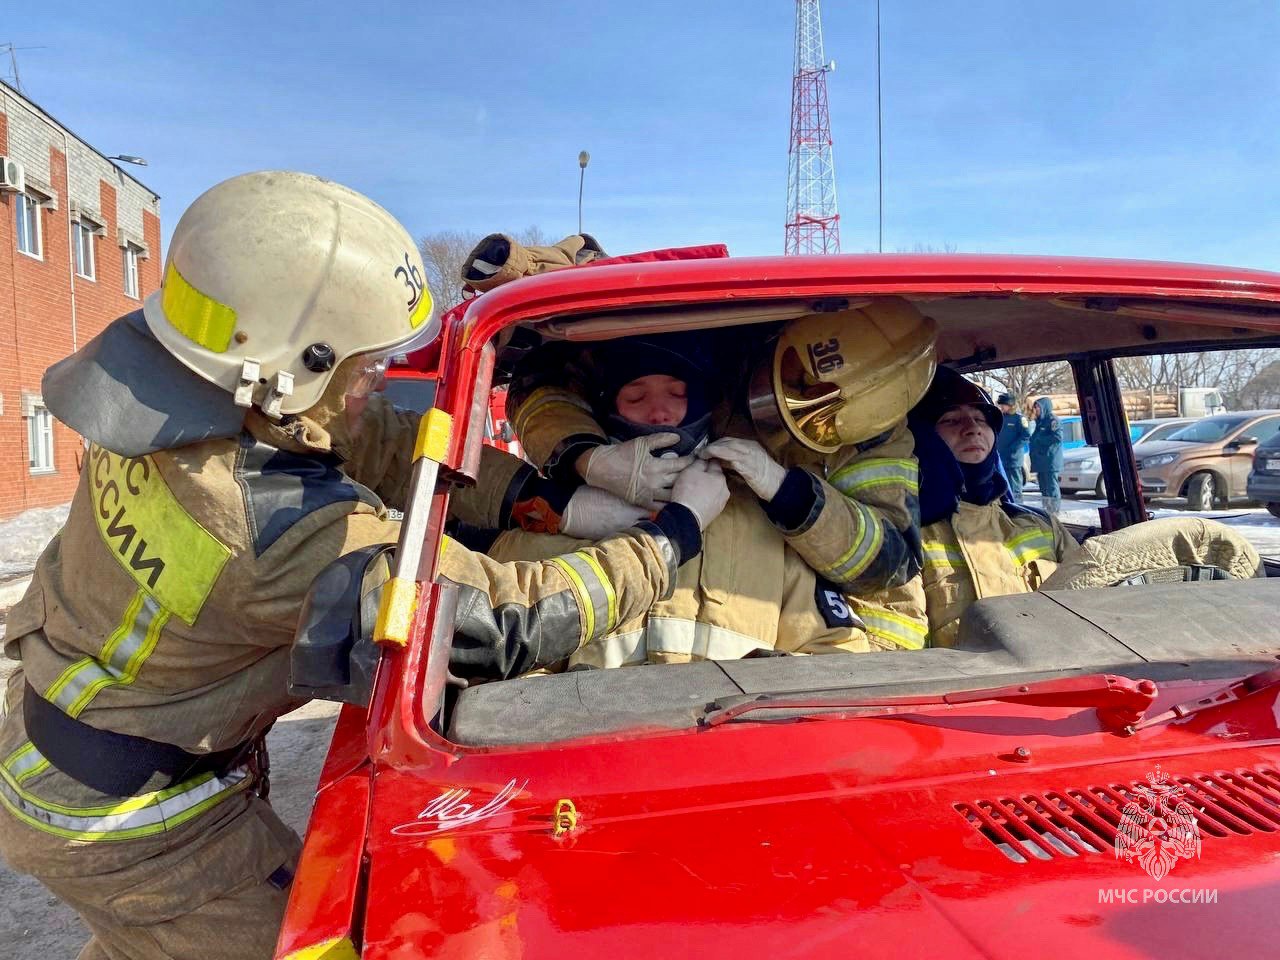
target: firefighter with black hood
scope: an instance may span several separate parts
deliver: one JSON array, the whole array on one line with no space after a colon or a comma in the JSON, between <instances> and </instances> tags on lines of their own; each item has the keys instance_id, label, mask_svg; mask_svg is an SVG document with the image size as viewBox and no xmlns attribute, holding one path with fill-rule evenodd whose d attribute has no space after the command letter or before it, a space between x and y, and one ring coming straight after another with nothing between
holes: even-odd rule
<instances>
[{"instance_id":1,"label":"firefighter with black hood","mask_svg":"<svg viewBox=\"0 0 1280 960\"><path fill-rule=\"evenodd\" d=\"M10 613L5 654L22 663L8 681L0 738L0 851L15 869L32 874L78 911L93 935L80 958L265 958L271 956L299 848L298 838L257 794L261 737L276 718L299 704L287 691L289 656L304 597L315 576L339 556L398 537L383 502L397 505L414 457L417 420L371 398L388 354L408 351L437 335L439 326L414 243L402 226L374 202L337 184L299 173L267 172L232 178L198 198L175 227L161 290L45 375L43 397L53 413L92 442L67 522L39 560L29 591ZM701 533L729 496L722 473L710 469L687 472L674 487L672 505L600 544L540 563L502 564L447 541L437 574L460 587L452 671L468 678L501 679L564 657L669 592L678 566L701 548ZM466 520L495 526L498 508L532 471L492 450L481 487L451 498Z\"/></svg>"}]
</instances>

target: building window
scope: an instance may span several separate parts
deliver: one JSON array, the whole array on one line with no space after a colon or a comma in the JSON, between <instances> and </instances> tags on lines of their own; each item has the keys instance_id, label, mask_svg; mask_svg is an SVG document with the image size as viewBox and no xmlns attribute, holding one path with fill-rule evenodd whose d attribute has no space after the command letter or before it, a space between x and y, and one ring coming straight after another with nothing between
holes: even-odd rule
<instances>
[{"instance_id":1,"label":"building window","mask_svg":"<svg viewBox=\"0 0 1280 960\"><path fill-rule=\"evenodd\" d=\"M32 474L53 473L54 466L53 417L39 400L31 402L29 414L27 418L28 430L29 469Z\"/></svg>"},{"instance_id":2,"label":"building window","mask_svg":"<svg viewBox=\"0 0 1280 960\"><path fill-rule=\"evenodd\" d=\"M17 244L19 251L36 258L42 259L40 207L39 200L27 193L16 193Z\"/></svg>"},{"instance_id":3,"label":"building window","mask_svg":"<svg viewBox=\"0 0 1280 960\"><path fill-rule=\"evenodd\" d=\"M123 252L124 292L130 297L139 298L139 281L138 264L140 249L132 244L128 244L122 248Z\"/></svg>"},{"instance_id":4,"label":"building window","mask_svg":"<svg viewBox=\"0 0 1280 960\"><path fill-rule=\"evenodd\" d=\"M96 279L95 247L94 242L96 234L95 225L88 221L83 220L73 223L73 243L76 274L91 281Z\"/></svg>"}]
</instances>

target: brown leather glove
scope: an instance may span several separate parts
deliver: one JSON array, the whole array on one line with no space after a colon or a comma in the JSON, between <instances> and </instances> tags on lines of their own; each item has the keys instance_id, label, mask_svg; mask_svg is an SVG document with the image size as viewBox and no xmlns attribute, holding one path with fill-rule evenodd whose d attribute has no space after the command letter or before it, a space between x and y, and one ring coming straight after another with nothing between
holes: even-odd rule
<instances>
[{"instance_id":1,"label":"brown leather glove","mask_svg":"<svg viewBox=\"0 0 1280 960\"><path fill-rule=\"evenodd\" d=\"M521 277L530 276L551 270L584 264L607 256L593 237L586 234L569 236L552 246L524 246L507 234L490 234L480 241L464 261L461 272L463 282L476 291L486 291Z\"/></svg>"}]
</instances>

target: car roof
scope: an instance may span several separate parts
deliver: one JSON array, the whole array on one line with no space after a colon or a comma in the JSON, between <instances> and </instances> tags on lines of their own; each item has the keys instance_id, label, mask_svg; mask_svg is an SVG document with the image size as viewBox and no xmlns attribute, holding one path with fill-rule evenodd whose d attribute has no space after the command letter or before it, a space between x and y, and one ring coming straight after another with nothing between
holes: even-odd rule
<instances>
[{"instance_id":1,"label":"car roof","mask_svg":"<svg viewBox=\"0 0 1280 960\"><path fill-rule=\"evenodd\" d=\"M1173 344L1248 342L1280 337L1280 274L1238 268L1138 261L1016 256L912 254L690 259L647 263L603 263L549 272L510 283L470 300L460 312L464 334L454 345L463 349L512 325L529 325L549 339L589 340L686 328L737 325L782 320L865 298L902 295L939 323L939 358L969 369L1063 356L1084 350L1157 352Z\"/></svg>"},{"instance_id":2,"label":"car roof","mask_svg":"<svg viewBox=\"0 0 1280 960\"><path fill-rule=\"evenodd\" d=\"M1255 410L1251 411L1229 411L1201 418L1202 421L1217 421L1240 418L1251 419L1257 419L1280 414L1280 410Z\"/></svg>"}]
</instances>

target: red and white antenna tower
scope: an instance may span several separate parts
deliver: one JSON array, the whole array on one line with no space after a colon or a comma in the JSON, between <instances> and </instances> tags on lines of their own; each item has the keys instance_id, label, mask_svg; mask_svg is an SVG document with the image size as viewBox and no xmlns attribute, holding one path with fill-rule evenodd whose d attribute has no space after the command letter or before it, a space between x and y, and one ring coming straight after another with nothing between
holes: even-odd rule
<instances>
[{"instance_id":1,"label":"red and white antenna tower","mask_svg":"<svg viewBox=\"0 0 1280 960\"><path fill-rule=\"evenodd\" d=\"M785 251L786 255L838 253L840 249L838 213L827 94L826 74L835 69L835 62L824 60L820 6L819 0L796 0L795 65L793 81L789 161L787 222L785 232Z\"/></svg>"}]
</instances>

